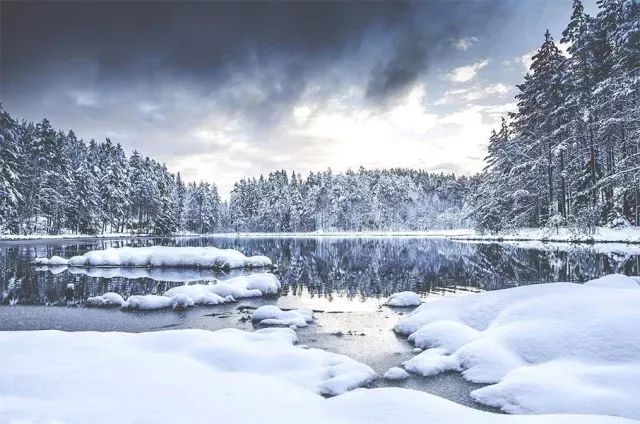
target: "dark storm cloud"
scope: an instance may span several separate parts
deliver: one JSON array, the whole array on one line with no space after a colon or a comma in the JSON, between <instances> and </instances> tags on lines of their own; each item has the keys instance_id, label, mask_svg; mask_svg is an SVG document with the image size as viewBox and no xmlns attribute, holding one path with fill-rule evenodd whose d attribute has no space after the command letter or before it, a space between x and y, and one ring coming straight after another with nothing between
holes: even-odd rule
<instances>
[{"instance_id":1,"label":"dark storm cloud","mask_svg":"<svg viewBox=\"0 0 640 424\"><path fill-rule=\"evenodd\" d=\"M453 51L452 47L457 39L484 31L484 28L490 27L494 22L499 21L508 10L505 2L486 1L442 1L423 4L414 11L397 31L393 47L387 60L379 61L372 71L367 88L367 97L377 101L385 99L410 87L420 75L426 71L430 63L443 59Z\"/></svg>"},{"instance_id":2,"label":"dark storm cloud","mask_svg":"<svg viewBox=\"0 0 640 424\"><path fill-rule=\"evenodd\" d=\"M279 75L275 84L263 81L270 101L285 103L294 100L305 86L307 78L346 54L357 53L362 45L372 42L386 47L376 52L383 59L371 58L374 64L368 76L368 96L375 99L383 98L407 87L420 75L430 61L443 54L453 38L487 24L489 18L496 15L496 5L493 1L463 2L448 1L415 3L393 2L183 2L25 1L18 2L2 1L2 90L11 95L13 90L24 92L50 82L52 74L83 73L83 67L73 68L75 61L92 65L94 81L104 85L123 84L142 79L150 83L160 84L170 78L193 82L201 91L211 92L227 82L229 77L239 70L268 68Z\"/></svg>"}]
</instances>

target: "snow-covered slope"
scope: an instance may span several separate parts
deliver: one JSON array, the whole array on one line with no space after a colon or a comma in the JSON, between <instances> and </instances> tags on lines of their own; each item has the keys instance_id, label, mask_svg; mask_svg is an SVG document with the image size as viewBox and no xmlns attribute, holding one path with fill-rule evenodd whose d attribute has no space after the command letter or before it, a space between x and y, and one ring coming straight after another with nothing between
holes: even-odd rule
<instances>
[{"instance_id":1,"label":"snow-covered slope","mask_svg":"<svg viewBox=\"0 0 640 424\"><path fill-rule=\"evenodd\" d=\"M294 346L296 334L290 329L266 329L251 333L238 330L205 331L201 330L166 331L141 334L49 331L0 333L0 360L3 365L3 376L0 380L0 422L127 423L203 423L216 422L228 424L264 423L293 424L367 424L371 423L442 424L455 422L513 424L628 424L634 421L614 417L565 415L513 416L494 414L465 407L426 393L402 389L360 389L327 400L318 393L335 395L365 384L375 377L370 367L343 356L316 349L306 349Z\"/></svg>"},{"instance_id":2,"label":"snow-covered slope","mask_svg":"<svg viewBox=\"0 0 640 424\"><path fill-rule=\"evenodd\" d=\"M264 256L254 256L248 257L236 250L230 249L220 249L213 247L177 247L154 246L150 247L133 247L111 248L91 251L79 256L72 257L67 260L63 258L55 256L50 259L44 258L35 258L34 265L67 265L73 267L91 266L96 267L161 267L178 268L182 267L205 268L227 268L260 267L273 265L271 260Z\"/></svg>"},{"instance_id":3,"label":"snow-covered slope","mask_svg":"<svg viewBox=\"0 0 640 424\"><path fill-rule=\"evenodd\" d=\"M416 346L426 350L404 364L405 370L427 376L450 370L461 371L466 379L476 382L495 384L473 391L472 397L482 403L500 408L509 413L587 413L617 415L640 419L640 338L640 287L636 279L619 275L611 275L585 284L559 283L533 285L445 299L422 305L394 326L397 332L407 335Z\"/></svg>"}]
</instances>

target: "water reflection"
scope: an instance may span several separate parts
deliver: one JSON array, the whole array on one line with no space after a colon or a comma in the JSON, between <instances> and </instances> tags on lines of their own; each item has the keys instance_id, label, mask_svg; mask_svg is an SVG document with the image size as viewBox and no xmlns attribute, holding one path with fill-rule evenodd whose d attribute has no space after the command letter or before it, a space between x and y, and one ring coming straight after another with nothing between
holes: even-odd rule
<instances>
[{"instance_id":1,"label":"water reflection","mask_svg":"<svg viewBox=\"0 0 640 424\"><path fill-rule=\"evenodd\" d=\"M337 238L295 239L275 238L194 238L52 241L8 242L0 243L0 300L2 304L16 304L73 305L89 297L112 291L128 296L134 294L160 294L170 288L188 281L205 281L228 278L242 271L236 271L233 275L204 270L186 270L126 268L94 269L58 267L34 267L29 263L37 256L71 256L109 247L161 245L182 246L209 246L237 249L248 255L263 254L270 257L279 266L275 272L283 284L283 295L331 298L336 296L360 302L368 298L386 296L395 291L412 290L422 293L448 294L453 291L482 289L489 290L537 282L582 281L612 272L638 275L640 253L626 246L609 246L603 249L598 246L583 247L535 244L526 246L502 244L472 244L439 239L401 238L341 239Z\"/></svg>"}]
</instances>

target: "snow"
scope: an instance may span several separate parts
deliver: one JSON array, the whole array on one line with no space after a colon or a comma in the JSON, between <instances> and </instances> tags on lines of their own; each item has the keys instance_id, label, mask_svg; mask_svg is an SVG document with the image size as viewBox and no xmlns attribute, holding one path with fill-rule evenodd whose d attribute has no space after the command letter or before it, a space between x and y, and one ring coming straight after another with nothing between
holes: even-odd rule
<instances>
[{"instance_id":1,"label":"snow","mask_svg":"<svg viewBox=\"0 0 640 424\"><path fill-rule=\"evenodd\" d=\"M204 284L193 284L174 287L166 291L161 295L132 295L125 301L116 293L109 293L87 299L87 306L104 307L120 306L126 309L141 310L148 310L167 309L182 310L197 305L215 305L235 301L243 298L256 297L277 294L281 287L280 281L272 274L268 273L258 273L247 275L241 275L227 280Z\"/></svg>"},{"instance_id":2,"label":"snow","mask_svg":"<svg viewBox=\"0 0 640 424\"><path fill-rule=\"evenodd\" d=\"M108 292L100 296L90 297L86 300L87 306L104 307L112 307L117 306L121 307L125 304L125 300L120 294L112 292Z\"/></svg>"},{"instance_id":3,"label":"snow","mask_svg":"<svg viewBox=\"0 0 640 424\"><path fill-rule=\"evenodd\" d=\"M391 306L400 307L417 306L422 303L420 296L416 293L411 291L405 291L401 292L393 293L389 298L386 303L386 305Z\"/></svg>"},{"instance_id":4,"label":"snow","mask_svg":"<svg viewBox=\"0 0 640 424\"><path fill-rule=\"evenodd\" d=\"M253 322L257 322L263 325L294 326L298 328L302 327L306 327L309 323L313 321L314 315L312 310L308 309L297 309L284 311L274 305L264 305L255 310L251 317Z\"/></svg>"},{"instance_id":5,"label":"snow","mask_svg":"<svg viewBox=\"0 0 640 424\"><path fill-rule=\"evenodd\" d=\"M203 330L178 330L133 334L109 332L69 332L49 331L0 333L0 360L3 365L3 377L0 381L0 422L126 423L217 422L232 424L276 422L280 424L318 424L330 422L337 424L401 423L408 424L464 422L468 423L539 424L629 424L635 421L609 416L566 415L512 416L496 414L465 407L427 393L398 388L355 389L368 383L376 376L369 367L346 357L318 349L303 349L294 345L297 339L294 332L284 327L248 332L232 329L211 332ZM334 395L345 393L325 400L320 394Z\"/></svg>"},{"instance_id":6,"label":"snow","mask_svg":"<svg viewBox=\"0 0 640 424\"><path fill-rule=\"evenodd\" d=\"M388 380L403 380L409 377L409 373L408 373L403 369L399 367L392 367L384 374L383 378L387 379Z\"/></svg>"},{"instance_id":7,"label":"snow","mask_svg":"<svg viewBox=\"0 0 640 424\"><path fill-rule=\"evenodd\" d=\"M491 385L472 391L471 396L477 401L513 413L581 413L604 414L640 418L640 334L638 323L640 319L640 286L635 278L618 275L610 275L584 284L562 283L540 284L442 299L421 306L396 324L395 331L409 336L409 340L424 351L403 364L408 372L429 376L445 371L460 371L465 379Z\"/></svg>"},{"instance_id":8,"label":"snow","mask_svg":"<svg viewBox=\"0 0 640 424\"><path fill-rule=\"evenodd\" d=\"M122 306L124 309L145 310L153 310L169 308L176 310L182 310L194 305L194 302L190 298L185 295L180 294L172 297L155 295L136 295L130 296Z\"/></svg>"},{"instance_id":9,"label":"snow","mask_svg":"<svg viewBox=\"0 0 640 424\"><path fill-rule=\"evenodd\" d=\"M273 265L271 260L264 256L254 256L248 257L236 250L230 249L220 249L213 247L177 247L154 246L150 247L132 247L110 248L103 250L96 250L88 252L83 255L71 257L68 261L59 257L53 257L48 261L44 258L38 258L33 262L37 265L65 265L76 267L162 267L178 268L183 267L206 268L228 268L261 267ZM56 263L50 263L55 259Z\"/></svg>"}]
</instances>

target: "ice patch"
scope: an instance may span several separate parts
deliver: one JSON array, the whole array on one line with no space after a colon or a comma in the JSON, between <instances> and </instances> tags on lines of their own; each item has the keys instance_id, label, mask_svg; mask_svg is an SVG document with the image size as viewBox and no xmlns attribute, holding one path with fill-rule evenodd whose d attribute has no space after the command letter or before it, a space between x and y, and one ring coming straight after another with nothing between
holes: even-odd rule
<instances>
[{"instance_id":1,"label":"ice patch","mask_svg":"<svg viewBox=\"0 0 640 424\"><path fill-rule=\"evenodd\" d=\"M405 291L401 292L393 293L389 298L386 303L386 305L391 306L400 307L417 306L422 303L420 296L416 293L411 291Z\"/></svg>"},{"instance_id":2,"label":"ice patch","mask_svg":"<svg viewBox=\"0 0 640 424\"><path fill-rule=\"evenodd\" d=\"M289 326L293 326L297 328L306 327L309 323L313 321L314 315L312 310L308 309L299 309L284 311L273 305L264 305L255 310L251 317L253 322L257 322L263 325Z\"/></svg>"}]
</instances>

